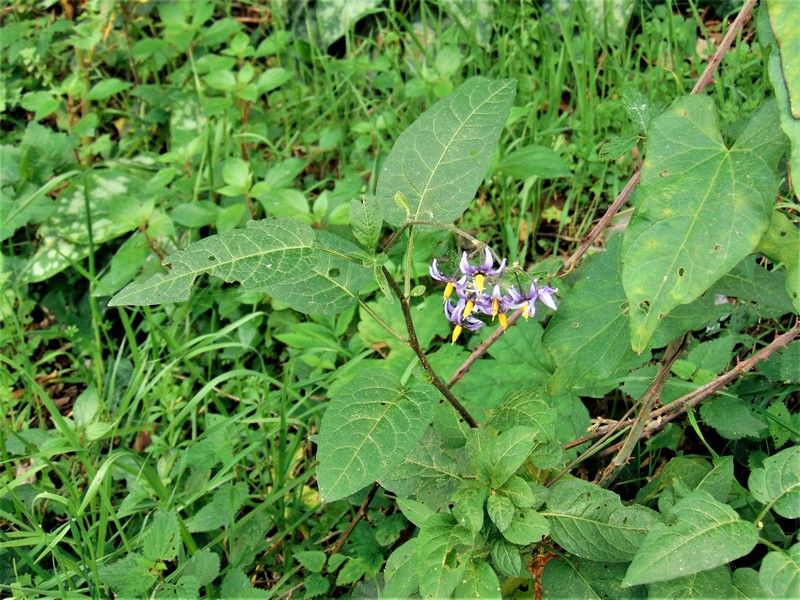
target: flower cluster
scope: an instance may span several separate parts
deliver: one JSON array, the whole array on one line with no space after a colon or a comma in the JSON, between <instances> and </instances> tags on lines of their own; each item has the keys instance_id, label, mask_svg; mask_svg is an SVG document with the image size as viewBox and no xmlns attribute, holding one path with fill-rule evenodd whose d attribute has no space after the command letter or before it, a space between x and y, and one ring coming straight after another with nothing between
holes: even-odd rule
<instances>
[{"instance_id":1,"label":"flower cluster","mask_svg":"<svg viewBox=\"0 0 800 600\"><path fill-rule=\"evenodd\" d=\"M526 293L519 291L513 286L509 287L504 295L500 288L501 279L507 265L504 258L495 269L494 260L487 246L482 262L474 266L469 262L467 253L463 251L459 266L460 277L442 275L434 258L429 270L430 276L435 280L446 283L444 294L444 313L449 322L454 325L451 341L455 342L465 328L473 332L487 324L476 315L482 315L498 320L501 328L505 330L507 326L507 313L515 309L522 309L522 315L526 320L535 314L535 304L536 300L553 309L557 308L553 295L559 290L546 286L540 286L534 279ZM456 303L451 298L454 291L456 295Z\"/></svg>"}]
</instances>

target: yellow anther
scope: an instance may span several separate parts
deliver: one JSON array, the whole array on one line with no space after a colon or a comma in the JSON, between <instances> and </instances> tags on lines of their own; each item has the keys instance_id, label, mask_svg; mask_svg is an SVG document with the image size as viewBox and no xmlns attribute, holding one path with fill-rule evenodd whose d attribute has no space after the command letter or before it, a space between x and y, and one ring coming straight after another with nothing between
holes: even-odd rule
<instances>
[{"instance_id":1,"label":"yellow anther","mask_svg":"<svg viewBox=\"0 0 800 600\"><path fill-rule=\"evenodd\" d=\"M482 274L476 274L474 278L475 283L475 287L478 292L483 292L485 283L485 276Z\"/></svg>"},{"instance_id":2,"label":"yellow anther","mask_svg":"<svg viewBox=\"0 0 800 600\"><path fill-rule=\"evenodd\" d=\"M493 297L492 302L492 316L493 320L498 314L499 310L499 299Z\"/></svg>"},{"instance_id":3,"label":"yellow anther","mask_svg":"<svg viewBox=\"0 0 800 600\"><path fill-rule=\"evenodd\" d=\"M455 343L461 333L462 329L462 326L458 325L456 325L453 330L451 343Z\"/></svg>"},{"instance_id":4,"label":"yellow anther","mask_svg":"<svg viewBox=\"0 0 800 600\"><path fill-rule=\"evenodd\" d=\"M455 287L453 283L448 281L445 288L443 295L444 299L446 299L450 298Z\"/></svg>"},{"instance_id":5,"label":"yellow anther","mask_svg":"<svg viewBox=\"0 0 800 600\"><path fill-rule=\"evenodd\" d=\"M501 329L504 331L507 329L507 317L505 313L500 313L498 318Z\"/></svg>"},{"instance_id":6,"label":"yellow anther","mask_svg":"<svg viewBox=\"0 0 800 600\"><path fill-rule=\"evenodd\" d=\"M471 313L475 305L474 301L470 300L466 302L466 305L463 313L463 317L468 317Z\"/></svg>"},{"instance_id":7,"label":"yellow anther","mask_svg":"<svg viewBox=\"0 0 800 600\"><path fill-rule=\"evenodd\" d=\"M528 303L527 302L523 304L522 304L520 308L521 308L523 312L522 315L526 321L528 320L529 316L527 312L528 307Z\"/></svg>"}]
</instances>

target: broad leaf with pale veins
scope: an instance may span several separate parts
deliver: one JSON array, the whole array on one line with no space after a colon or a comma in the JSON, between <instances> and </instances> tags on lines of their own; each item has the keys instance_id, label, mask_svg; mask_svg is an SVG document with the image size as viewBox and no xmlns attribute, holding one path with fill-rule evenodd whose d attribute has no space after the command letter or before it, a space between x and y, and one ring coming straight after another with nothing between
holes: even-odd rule
<instances>
[{"instance_id":1,"label":"broad leaf with pale veins","mask_svg":"<svg viewBox=\"0 0 800 600\"><path fill-rule=\"evenodd\" d=\"M376 194L389 224L399 226L406 218L405 211L396 204L395 195L400 191L409 206L411 219L447 223L459 218L471 201L487 170L501 132L506 122L515 93L516 82L512 79L492 80L475 76L467 81L449 96L438 102L424 113L399 136L384 163L379 179Z\"/></svg>"},{"instance_id":2,"label":"broad leaf with pale veins","mask_svg":"<svg viewBox=\"0 0 800 600\"><path fill-rule=\"evenodd\" d=\"M549 520L551 537L567 551L587 559L611 562L626 562L632 559L650 529L662 519L654 510L638 505L624 506L617 494L581 480L566 480L556 484L551 488L546 510L540 513Z\"/></svg>"},{"instance_id":3,"label":"broad leaf with pale veins","mask_svg":"<svg viewBox=\"0 0 800 600\"><path fill-rule=\"evenodd\" d=\"M238 282L246 288L263 288L276 299L302 312L325 314L341 312L357 301L356 293L371 280L371 270L349 257L358 252L357 247L343 239L324 231L315 232L310 226L289 218L276 218L250 222L245 229L237 229L203 239L166 258L164 265L167 271L130 284L111 299L110 305L149 305L188 300L192 284L199 275L207 273L229 282Z\"/></svg>"},{"instance_id":4,"label":"broad leaf with pale veins","mask_svg":"<svg viewBox=\"0 0 800 600\"><path fill-rule=\"evenodd\" d=\"M776 551L770 552L763 558L759 573L759 581L762 587L766 591L774 598L800 598L800 543L794 545L785 552Z\"/></svg>"},{"instance_id":5,"label":"broad leaf with pale veins","mask_svg":"<svg viewBox=\"0 0 800 600\"><path fill-rule=\"evenodd\" d=\"M749 489L755 498L766 505L771 505L774 511L785 518L793 519L800 518L800 446L794 446L785 449L764 460L763 468L756 468L751 472L748 483Z\"/></svg>"},{"instance_id":6,"label":"broad leaf with pale veins","mask_svg":"<svg viewBox=\"0 0 800 600\"><path fill-rule=\"evenodd\" d=\"M542 584L545 599L568 599L604 600L610 598L621 600L647 597L646 589L642 586L622 589L621 584L627 566L620 563L605 563L566 556L548 561L542 576Z\"/></svg>"},{"instance_id":7,"label":"broad leaf with pale veins","mask_svg":"<svg viewBox=\"0 0 800 600\"><path fill-rule=\"evenodd\" d=\"M629 567L623 583L628 586L663 581L693 574L718 567L747 554L755 547L758 539L758 529L752 523L742 520L733 508L716 500L706 491L696 491L677 502L668 514L669 523L656 523L644 540Z\"/></svg>"},{"instance_id":8,"label":"broad leaf with pale veins","mask_svg":"<svg viewBox=\"0 0 800 600\"><path fill-rule=\"evenodd\" d=\"M755 249L767 227L779 181L774 170L785 149L785 136L776 133L778 112L774 101L767 101L755 113L732 147L728 148L721 137L711 97L693 96L678 99L669 110L653 120L648 136L648 144L635 211L625 236L622 257L622 281L630 306L631 348L638 353L644 351L660 322L676 307L693 301Z\"/></svg>"},{"instance_id":9,"label":"broad leaf with pale veins","mask_svg":"<svg viewBox=\"0 0 800 600\"><path fill-rule=\"evenodd\" d=\"M321 423L318 445L319 464L317 474L321 495L326 502L346 497L383 476L389 470L399 465L414 448L430 422L436 402L435 390L426 383L401 384L399 378L375 369L362 372L332 398Z\"/></svg>"}]
</instances>

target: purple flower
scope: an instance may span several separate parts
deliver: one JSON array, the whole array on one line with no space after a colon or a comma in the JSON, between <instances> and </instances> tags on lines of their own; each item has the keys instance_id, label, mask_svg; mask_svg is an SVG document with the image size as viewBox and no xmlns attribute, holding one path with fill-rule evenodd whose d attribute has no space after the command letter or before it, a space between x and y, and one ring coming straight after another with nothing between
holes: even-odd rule
<instances>
[{"instance_id":1,"label":"purple flower","mask_svg":"<svg viewBox=\"0 0 800 600\"><path fill-rule=\"evenodd\" d=\"M467 252L463 251L460 263L460 270L464 275L473 277L475 282L475 287L478 292L483 292L486 276L500 276L504 270L506 265L506 259L503 259L496 269L493 268L494 262L490 251L487 245L485 248L484 260L476 266L471 265L468 260Z\"/></svg>"},{"instance_id":2,"label":"purple flower","mask_svg":"<svg viewBox=\"0 0 800 600\"><path fill-rule=\"evenodd\" d=\"M552 288L548 286L543 286L538 289L538 295L543 304L554 310L558 309L554 299L553 295L558 292L558 288Z\"/></svg>"},{"instance_id":3,"label":"purple flower","mask_svg":"<svg viewBox=\"0 0 800 600\"><path fill-rule=\"evenodd\" d=\"M444 312L447 319L455 326L452 335L452 342L455 342L464 328L474 331L484 326L483 322L469 314L467 310L467 300L461 297L454 306L450 300L444 301Z\"/></svg>"},{"instance_id":4,"label":"purple flower","mask_svg":"<svg viewBox=\"0 0 800 600\"><path fill-rule=\"evenodd\" d=\"M459 284L463 283L464 287L466 284L466 277L462 277L461 281L457 281L454 276L450 277L441 274L438 268L437 259L435 258L429 268L429 274L433 279L447 284L444 291L443 296L446 301L452 294L453 290L458 288Z\"/></svg>"},{"instance_id":5,"label":"purple flower","mask_svg":"<svg viewBox=\"0 0 800 600\"><path fill-rule=\"evenodd\" d=\"M509 289L509 308L522 308L523 310L522 316L526 319L535 315L535 302L538 297L538 292L535 283L531 283L530 287L527 293L524 294L519 292L513 287Z\"/></svg>"}]
</instances>

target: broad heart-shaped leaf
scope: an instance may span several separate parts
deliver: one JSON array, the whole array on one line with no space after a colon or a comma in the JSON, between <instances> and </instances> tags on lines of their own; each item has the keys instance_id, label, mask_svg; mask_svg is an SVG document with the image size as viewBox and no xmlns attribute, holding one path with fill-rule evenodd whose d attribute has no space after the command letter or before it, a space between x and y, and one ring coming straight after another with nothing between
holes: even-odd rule
<instances>
[{"instance_id":1,"label":"broad heart-shaped leaf","mask_svg":"<svg viewBox=\"0 0 800 600\"><path fill-rule=\"evenodd\" d=\"M358 250L354 245L328 232L315 232L310 226L289 218L276 218L251 222L244 228L205 238L168 257L165 262L168 273L154 275L143 281L133 282L112 298L109 305L147 305L185 301L197 276L207 272L228 282L238 281L247 288L262 287L276 299L301 312L327 314L341 312L356 302L356 294L371 278L371 271L351 258Z\"/></svg>"},{"instance_id":2,"label":"broad heart-shaped leaf","mask_svg":"<svg viewBox=\"0 0 800 600\"><path fill-rule=\"evenodd\" d=\"M783 517L793 519L800 518L800 446L794 446L785 449L764 460L763 468L756 468L751 472L748 483L750 491L756 499L767 505L772 505L773 510Z\"/></svg>"},{"instance_id":3,"label":"broad heart-shaped leaf","mask_svg":"<svg viewBox=\"0 0 800 600\"><path fill-rule=\"evenodd\" d=\"M496 574L492 568L488 563L481 559L472 557L466 564L459 583L455 589L453 596L456 598L500 599L502 597L500 583Z\"/></svg>"},{"instance_id":4,"label":"broad heart-shaped leaf","mask_svg":"<svg viewBox=\"0 0 800 600\"><path fill-rule=\"evenodd\" d=\"M321 422L317 454L319 461L317 477L322 498L329 502L348 496L381 477L401 463L418 442L429 424L436 404L435 390L424 382L404 386L396 376L377 369L364 370L332 397Z\"/></svg>"},{"instance_id":5,"label":"broad heart-shaped leaf","mask_svg":"<svg viewBox=\"0 0 800 600\"><path fill-rule=\"evenodd\" d=\"M610 378L621 371L635 357L630 348L630 335L628 327L628 303L619 276L619 261L622 239L618 236L612 238L601 255L592 257L590 262L581 268L581 274L574 287L566 296L548 324L543 339L544 347L554 360L556 368L548 384L548 391L555 393L564 392Z\"/></svg>"},{"instance_id":6,"label":"broad heart-shaped leaf","mask_svg":"<svg viewBox=\"0 0 800 600\"><path fill-rule=\"evenodd\" d=\"M775 262L782 263L786 272L785 281L786 291L792 302L796 312L800 314L800 230L782 211L775 209L772 214L768 229L757 246L757 250Z\"/></svg>"},{"instance_id":7,"label":"broad heart-shaped leaf","mask_svg":"<svg viewBox=\"0 0 800 600\"><path fill-rule=\"evenodd\" d=\"M622 281L630 306L631 347L638 353L643 351L660 323L675 307L693 301L755 248L767 228L778 182L774 169L785 148L785 136L777 133L777 110L774 100L763 103L730 150L720 135L712 99L706 96L692 96L679 99L666 112L652 121L635 211L624 239L622 259Z\"/></svg>"},{"instance_id":8,"label":"broad heart-shaped leaf","mask_svg":"<svg viewBox=\"0 0 800 600\"><path fill-rule=\"evenodd\" d=\"M758 530L752 523L742 520L731 507L716 500L705 491L696 491L677 502L668 514L669 524L656 522L646 537L629 567L623 584L628 586L663 581L689 575L718 567L747 554L755 547L758 539Z\"/></svg>"},{"instance_id":9,"label":"broad heart-shaped leaf","mask_svg":"<svg viewBox=\"0 0 800 600\"><path fill-rule=\"evenodd\" d=\"M642 586L622 589L621 584L627 566L619 563L603 563L566 556L548 561L542 575L542 585L545 598L591 599L602 600L610 598L621 600L647 597L646 589Z\"/></svg>"},{"instance_id":10,"label":"broad heart-shaped leaf","mask_svg":"<svg viewBox=\"0 0 800 600\"><path fill-rule=\"evenodd\" d=\"M800 543L794 545L786 552L769 552L762 561L759 573L759 580L763 589L774 598L800 598Z\"/></svg>"},{"instance_id":11,"label":"broad heart-shaped leaf","mask_svg":"<svg viewBox=\"0 0 800 600\"><path fill-rule=\"evenodd\" d=\"M386 585L383 589L380 598L395 598L408 597L419 588L417 557L420 538L416 537L408 541L394 550L387 560L384 572Z\"/></svg>"},{"instance_id":12,"label":"broad heart-shaped leaf","mask_svg":"<svg viewBox=\"0 0 800 600\"><path fill-rule=\"evenodd\" d=\"M639 505L624 506L617 494L581 480L566 480L556 484L551 488L546 510L540 513L548 519L552 538L566 550L578 556L592 560L612 562L628 562L633 558L650 529L661 520L655 511Z\"/></svg>"},{"instance_id":13,"label":"broad heart-shaped leaf","mask_svg":"<svg viewBox=\"0 0 800 600\"><path fill-rule=\"evenodd\" d=\"M505 124L515 93L515 80L491 80L481 77L475 77L468 80L449 96L441 100L425 112L399 136L383 165L378 183L376 194L383 208L386 220L396 227L406 220L406 212L395 203L395 195L399 192L404 196L409 207L411 219L447 223L459 218L469 204L485 175L501 132Z\"/></svg>"}]
</instances>

